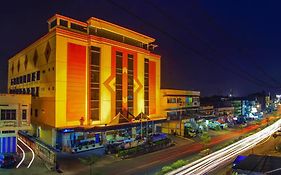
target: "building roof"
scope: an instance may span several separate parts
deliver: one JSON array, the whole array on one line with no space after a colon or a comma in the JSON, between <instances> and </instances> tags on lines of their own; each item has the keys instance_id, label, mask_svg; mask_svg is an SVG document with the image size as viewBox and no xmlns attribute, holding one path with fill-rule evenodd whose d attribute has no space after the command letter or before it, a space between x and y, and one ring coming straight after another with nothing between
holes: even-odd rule
<instances>
[{"instance_id":1,"label":"building roof","mask_svg":"<svg viewBox=\"0 0 281 175\"><path fill-rule=\"evenodd\" d=\"M104 20L93 17L91 17L87 22L89 26L93 26L99 28L108 30L113 32L116 33L126 36L128 36L137 40L140 41L147 43L151 43L155 41L155 39L148 36L142 34L121 26L108 22Z\"/></svg>"},{"instance_id":2,"label":"building roof","mask_svg":"<svg viewBox=\"0 0 281 175\"><path fill-rule=\"evenodd\" d=\"M176 89L162 89L160 90L163 95L166 96L200 96L200 91L183 90Z\"/></svg>"},{"instance_id":3,"label":"building roof","mask_svg":"<svg viewBox=\"0 0 281 175\"><path fill-rule=\"evenodd\" d=\"M243 160L234 166L233 168L236 172L241 173L249 174L252 173L259 173L273 175L280 175L281 173L281 157L270 156L254 155L252 154L248 156Z\"/></svg>"},{"instance_id":4,"label":"building roof","mask_svg":"<svg viewBox=\"0 0 281 175\"><path fill-rule=\"evenodd\" d=\"M84 27L89 27L89 26L107 30L121 35L127 36L134 39L142 42L147 44L155 41L155 39L140 33L134 31L129 29L112 23L104 20L93 17L91 17L86 21L88 22L84 22L68 17L59 14L55 14L55 15L48 19L47 22L50 23L54 20L57 19L61 19L80 25Z\"/></svg>"}]
</instances>

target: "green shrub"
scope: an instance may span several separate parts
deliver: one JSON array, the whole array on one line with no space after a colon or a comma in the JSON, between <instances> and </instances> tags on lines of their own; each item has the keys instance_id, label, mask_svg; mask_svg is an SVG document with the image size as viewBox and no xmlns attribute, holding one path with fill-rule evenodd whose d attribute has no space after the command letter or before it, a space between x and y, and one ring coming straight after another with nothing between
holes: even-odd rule
<instances>
[{"instance_id":1,"label":"green shrub","mask_svg":"<svg viewBox=\"0 0 281 175\"><path fill-rule=\"evenodd\" d=\"M161 170L161 174L165 174L173 170L174 169L170 166L164 166Z\"/></svg>"},{"instance_id":2,"label":"green shrub","mask_svg":"<svg viewBox=\"0 0 281 175\"><path fill-rule=\"evenodd\" d=\"M217 131L220 131L221 129L222 128L218 125L214 128L216 132Z\"/></svg>"},{"instance_id":3,"label":"green shrub","mask_svg":"<svg viewBox=\"0 0 281 175\"><path fill-rule=\"evenodd\" d=\"M181 167L187 164L187 161L183 160L179 160L175 162L170 166L174 169L176 169Z\"/></svg>"}]
</instances>

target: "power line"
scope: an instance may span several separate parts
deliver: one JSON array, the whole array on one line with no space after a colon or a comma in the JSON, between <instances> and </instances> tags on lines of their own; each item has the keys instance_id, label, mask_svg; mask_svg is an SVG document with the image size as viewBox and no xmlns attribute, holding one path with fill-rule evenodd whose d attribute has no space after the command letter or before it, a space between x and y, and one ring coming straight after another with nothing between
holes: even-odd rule
<instances>
[{"instance_id":1,"label":"power line","mask_svg":"<svg viewBox=\"0 0 281 175\"><path fill-rule=\"evenodd\" d=\"M225 36L224 40L226 41L228 40L232 40L233 44L234 42L236 46L237 51L241 52L241 53L246 55L246 57L250 58L252 62L251 61L251 65L255 66L257 69L257 71L260 71L266 78L272 82L273 82L278 86L272 88L280 88L280 85L281 83L272 76L265 71L260 65L256 63L252 57L248 54L247 50L241 47L237 47L239 45L235 39L229 35L227 33L223 28L219 26L211 16L203 9L201 7L201 10L203 10L203 16L204 14L207 19L207 22L211 25L213 26L214 30L215 30L219 33L224 35ZM197 9L199 7L198 2L194 1L191 2L194 2L195 8L197 5Z\"/></svg>"},{"instance_id":2,"label":"power line","mask_svg":"<svg viewBox=\"0 0 281 175\"><path fill-rule=\"evenodd\" d=\"M212 46L210 42L207 40L205 40L194 32L193 30L189 28L181 22L175 18L174 18L169 15L154 3L153 1L145 0L147 3L148 4L149 4L164 17L173 23L175 23L180 27L186 32L187 32L191 35L205 44L212 52L217 53L219 54L218 50ZM235 65L239 71L241 71L246 75L256 81L258 81L264 84L266 84L270 87L272 87L272 85L265 81L255 77L255 76L245 70L239 65L234 62L230 60L225 60L231 65ZM228 55L223 55L223 57L226 57Z\"/></svg>"},{"instance_id":3,"label":"power line","mask_svg":"<svg viewBox=\"0 0 281 175\"><path fill-rule=\"evenodd\" d=\"M194 49L189 45L186 44L179 40L175 37L169 33L164 30L163 30L158 26L145 20L129 10L123 6L120 5L112 0L107 0L109 3L117 7L123 11L134 17L143 23L153 28L159 32L172 40L182 47L183 47L184 51L187 52L187 49L192 53L195 55L199 56L200 58L221 68L231 72L235 75L252 83L259 87L263 87L266 88L265 84L261 82L258 80L252 79L248 77L245 77L241 72L237 72L215 60L209 57L207 57L203 55L198 51Z\"/></svg>"}]
</instances>

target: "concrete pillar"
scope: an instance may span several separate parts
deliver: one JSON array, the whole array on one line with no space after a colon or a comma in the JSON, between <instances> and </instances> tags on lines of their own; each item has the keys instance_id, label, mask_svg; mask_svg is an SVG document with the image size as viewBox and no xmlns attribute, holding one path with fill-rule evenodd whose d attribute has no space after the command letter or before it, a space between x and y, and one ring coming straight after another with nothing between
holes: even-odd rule
<instances>
[{"instance_id":1,"label":"concrete pillar","mask_svg":"<svg viewBox=\"0 0 281 175\"><path fill-rule=\"evenodd\" d=\"M103 144L107 144L106 133L107 132L101 132L102 145Z\"/></svg>"},{"instance_id":2,"label":"concrete pillar","mask_svg":"<svg viewBox=\"0 0 281 175\"><path fill-rule=\"evenodd\" d=\"M132 138L136 138L136 133L137 135L136 131L136 127L132 127Z\"/></svg>"},{"instance_id":3,"label":"concrete pillar","mask_svg":"<svg viewBox=\"0 0 281 175\"><path fill-rule=\"evenodd\" d=\"M56 130L57 129L53 128L51 130L52 134L51 132L52 137L51 144L52 142L52 147L55 147L56 145L56 141L57 135Z\"/></svg>"}]
</instances>

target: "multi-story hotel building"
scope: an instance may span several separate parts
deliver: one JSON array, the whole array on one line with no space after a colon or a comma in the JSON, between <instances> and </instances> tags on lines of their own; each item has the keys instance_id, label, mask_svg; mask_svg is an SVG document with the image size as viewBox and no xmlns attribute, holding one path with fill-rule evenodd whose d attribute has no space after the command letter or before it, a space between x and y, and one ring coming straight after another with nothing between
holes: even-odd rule
<instances>
[{"instance_id":1,"label":"multi-story hotel building","mask_svg":"<svg viewBox=\"0 0 281 175\"><path fill-rule=\"evenodd\" d=\"M18 130L22 130L26 131L31 129L30 124L30 118L31 96L29 95L24 95L4 94L0 94L0 153L16 153Z\"/></svg>"},{"instance_id":2,"label":"multi-story hotel building","mask_svg":"<svg viewBox=\"0 0 281 175\"><path fill-rule=\"evenodd\" d=\"M129 116L137 116L142 112L149 116L150 120L157 120L160 116L160 56L153 53L155 39L103 20L92 17L86 22L82 22L71 18L56 14L48 20L48 33L9 59L8 84L9 93L24 94L32 94L32 108L30 112L33 129L33 134L50 145L55 146L70 146L82 140L93 137L96 142L103 138L94 132L107 131L109 128L114 129L113 125L118 125L119 129L121 124L116 121L116 117L119 112L123 118L129 119Z\"/></svg>"}]
</instances>

